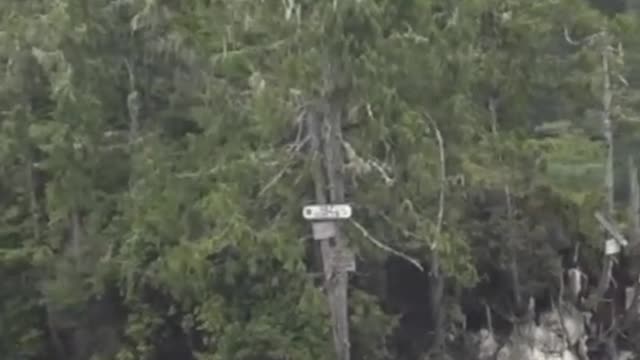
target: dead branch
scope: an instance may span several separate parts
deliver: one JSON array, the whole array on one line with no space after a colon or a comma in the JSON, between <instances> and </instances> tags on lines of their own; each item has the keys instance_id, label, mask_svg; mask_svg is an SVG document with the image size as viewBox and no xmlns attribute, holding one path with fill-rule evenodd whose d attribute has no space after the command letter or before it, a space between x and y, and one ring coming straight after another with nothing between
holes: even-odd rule
<instances>
[{"instance_id":1,"label":"dead branch","mask_svg":"<svg viewBox=\"0 0 640 360\"><path fill-rule=\"evenodd\" d=\"M627 240L613 223L608 221L601 213L597 212L594 215L603 228L618 242L620 246L624 247L628 245L628 241Z\"/></svg>"},{"instance_id":2,"label":"dead branch","mask_svg":"<svg viewBox=\"0 0 640 360\"><path fill-rule=\"evenodd\" d=\"M629 209L629 217L632 223L631 240L635 246L640 242L640 184L638 180L638 171L632 157L629 157L628 163L630 178L629 177L630 185L630 195L631 197Z\"/></svg>"},{"instance_id":3,"label":"dead branch","mask_svg":"<svg viewBox=\"0 0 640 360\"><path fill-rule=\"evenodd\" d=\"M493 335L494 334L493 325L491 308L489 306L486 301L483 301L483 305L485 309L485 314L487 322L487 326L490 333L491 334Z\"/></svg>"},{"instance_id":4,"label":"dead branch","mask_svg":"<svg viewBox=\"0 0 640 360\"><path fill-rule=\"evenodd\" d=\"M308 111L305 106L302 106L298 112L298 114L295 119L294 123L297 127L297 131L296 138L293 144L294 145L300 144L302 141L302 136L304 129L305 125L305 121L308 115Z\"/></svg>"},{"instance_id":5,"label":"dead branch","mask_svg":"<svg viewBox=\"0 0 640 360\"><path fill-rule=\"evenodd\" d=\"M199 177L209 176L217 174L220 170L221 169L220 165L205 171L185 172L175 174L176 178L182 179L201 178Z\"/></svg>"},{"instance_id":6,"label":"dead branch","mask_svg":"<svg viewBox=\"0 0 640 360\"><path fill-rule=\"evenodd\" d=\"M383 164L374 159L368 159L366 160L359 156L353 147L348 142L343 140L342 144L345 150L345 155L348 162L345 167L352 169L356 175L361 175L369 173L373 169L382 177L386 185L390 187L394 182L393 178L389 175Z\"/></svg>"},{"instance_id":7,"label":"dead branch","mask_svg":"<svg viewBox=\"0 0 640 360\"><path fill-rule=\"evenodd\" d=\"M264 45L247 46L247 47L231 50L230 50L225 47L222 52L214 54L209 57L211 64L215 64L220 61L222 61L234 56L249 55L264 51L271 51L276 50L282 47L295 38L295 35L291 38L278 40L270 44Z\"/></svg>"},{"instance_id":8,"label":"dead branch","mask_svg":"<svg viewBox=\"0 0 640 360\"><path fill-rule=\"evenodd\" d=\"M445 284L445 280L441 273L440 257L436 249L441 237L443 223L444 219L445 201L445 194L447 182L444 141L436 121L425 111L425 116L429 121L434 130L438 146L439 154L440 173L439 200L438 212L432 250L431 268L430 271L432 279L432 284L430 293L431 311L435 321L435 338L432 350L438 350L442 347L444 340L442 330L445 319L445 316L441 308L444 289Z\"/></svg>"},{"instance_id":9,"label":"dead branch","mask_svg":"<svg viewBox=\"0 0 640 360\"><path fill-rule=\"evenodd\" d=\"M595 33L586 37L581 40L575 40L570 36L568 28L565 25L563 28L563 34L566 41L571 45L578 46L585 45L593 45L596 39L604 35L604 32L601 32Z\"/></svg>"},{"instance_id":10,"label":"dead branch","mask_svg":"<svg viewBox=\"0 0 640 360\"><path fill-rule=\"evenodd\" d=\"M422 266L419 261L392 248L386 245L379 241L368 232L365 227L356 221L352 219L350 221L362 234L365 238L381 249L392 254L404 259L413 265L421 271L424 272L424 268Z\"/></svg>"},{"instance_id":11,"label":"dead branch","mask_svg":"<svg viewBox=\"0 0 640 360\"><path fill-rule=\"evenodd\" d=\"M629 157L628 164L629 169L630 195L629 217L632 225L631 234L631 241L634 246L637 246L640 241L640 185L638 179L638 171L632 157ZM638 308L640 301L640 277L638 277L633 285L633 292L632 299L629 306L624 313L625 318L623 327L627 327L633 321L637 319L638 315Z\"/></svg>"},{"instance_id":12,"label":"dead branch","mask_svg":"<svg viewBox=\"0 0 640 360\"><path fill-rule=\"evenodd\" d=\"M285 161L286 163L280 171L273 176L266 185L262 188L258 194L258 198L262 196L271 188L277 184L279 180L283 177L292 166L291 160L300 152L304 145L311 140L311 135L308 135L304 138L302 138L303 130L308 113L306 108L302 108L295 121L297 128L296 140L287 146L287 150L290 154Z\"/></svg>"},{"instance_id":13,"label":"dead branch","mask_svg":"<svg viewBox=\"0 0 640 360\"><path fill-rule=\"evenodd\" d=\"M606 46L601 50L603 81L602 106L602 116L603 134L606 140L607 148L607 156L605 172L604 189L606 197L605 216L608 220L612 220L614 213L614 170L613 133L610 115L611 111L612 91L611 86L609 64L609 58L611 54L611 50L610 46ZM595 307L601 300L609 286L611 281L611 272L615 255L609 255L605 253L603 256L603 267L595 293L591 295L588 303L591 307Z\"/></svg>"},{"instance_id":14,"label":"dead branch","mask_svg":"<svg viewBox=\"0 0 640 360\"><path fill-rule=\"evenodd\" d=\"M390 38L392 39L409 40L413 41L416 44L430 44L432 40L425 36L415 33L415 32L411 27L407 26L408 28L406 32L402 33L396 33L392 34Z\"/></svg>"},{"instance_id":15,"label":"dead branch","mask_svg":"<svg viewBox=\"0 0 640 360\"><path fill-rule=\"evenodd\" d=\"M564 270L561 270L560 274L559 275L559 283L558 302L560 303L563 301L565 285L564 276Z\"/></svg>"},{"instance_id":16,"label":"dead branch","mask_svg":"<svg viewBox=\"0 0 640 360\"><path fill-rule=\"evenodd\" d=\"M418 235L397 225L395 222L386 215L384 213L378 212L377 215L381 217L391 228L394 228L401 232L403 236L417 240L422 240L422 238ZM416 215L416 219L418 218ZM415 217L415 214L411 214L414 215Z\"/></svg>"},{"instance_id":17,"label":"dead branch","mask_svg":"<svg viewBox=\"0 0 640 360\"><path fill-rule=\"evenodd\" d=\"M375 160L371 159L370 161L369 159L369 164L376 170L383 179L386 185L389 186L393 184L394 183L394 179L389 176L387 172L384 168L382 164Z\"/></svg>"},{"instance_id":18,"label":"dead branch","mask_svg":"<svg viewBox=\"0 0 640 360\"><path fill-rule=\"evenodd\" d=\"M291 167L291 164L287 164L261 189L257 196L262 197L267 191L278 183L278 182L286 173Z\"/></svg>"},{"instance_id":19,"label":"dead branch","mask_svg":"<svg viewBox=\"0 0 640 360\"><path fill-rule=\"evenodd\" d=\"M563 27L564 33L564 37L567 42L572 45L579 46L581 43L572 39L569 33L569 31L567 27Z\"/></svg>"},{"instance_id":20,"label":"dead branch","mask_svg":"<svg viewBox=\"0 0 640 360\"><path fill-rule=\"evenodd\" d=\"M440 131L438 127L436 122L431 119L431 122L435 132L439 150L440 160L440 181L439 200L439 204L438 215L436 225L436 236L439 236L441 232L444 218L445 197L446 179L446 168L445 159L444 142Z\"/></svg>"}]
</instances>

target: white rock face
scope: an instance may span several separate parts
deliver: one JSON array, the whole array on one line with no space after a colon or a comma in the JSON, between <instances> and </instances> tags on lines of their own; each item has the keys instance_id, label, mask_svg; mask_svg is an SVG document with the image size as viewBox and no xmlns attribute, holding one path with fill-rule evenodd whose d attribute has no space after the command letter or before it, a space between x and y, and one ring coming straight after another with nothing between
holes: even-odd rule
<instances>
[{"instance_id":1,"label":"white rock face","mask_svg":"<svg viewBox=\"0 0 640 360\"><path fill-rule=\"evenodd\" d=\"M498 350L497 360L580 360L580 356L571 351L581 342L586 340L585 315L571 305L564 305L558 309L554 309L540 316L539 326L532 322L519 325L512 333L505 346ZM477 351L477 359L482 360L493 359L493 356L498 349L498 344L493 335L488 330L484 329L473 336ZM616 360L634 360L639 358L629 351L622 351Z\"/></svg>"},{"instance_id":2,"label":"white rock face","mask_svg":"<svg viewBox=\"0 0 640 360\"><path fill-rule=\"evenodd\" d=\"M577 309L569 306L564 306L544 314L540 318L540 326L534 323L522 324L516 328L507 343L498 353L497 360L579 360L579 357L570 350L570 346L574 345L584 337L586 333L584 317ZM485 348L479 347L479 354L483 355L492 347L485 344ZM478 357L483 360L489 357Z\"/></svg>"},{"instance_id":3,"label":"white rock face","mask_svg":"<svg viewBox=\"0 0 640 360\"><path fill-rule=\"evenodd\" d=\"M481 329L476 339L478 346L478 360L490 360L498 349L498 344L493 335L486 329Z\"/></svg>"},{"instance_id":4,"label":"white rock face","mask_svg":"<svg viewBox=\"0 0 640 360\"><path fill-rule=\"evenodd\" d=\"M634 360L638 358L634 355L634 354L629 351L622 351L619 355L617 360Z\"/></svg>"}]
</instances>

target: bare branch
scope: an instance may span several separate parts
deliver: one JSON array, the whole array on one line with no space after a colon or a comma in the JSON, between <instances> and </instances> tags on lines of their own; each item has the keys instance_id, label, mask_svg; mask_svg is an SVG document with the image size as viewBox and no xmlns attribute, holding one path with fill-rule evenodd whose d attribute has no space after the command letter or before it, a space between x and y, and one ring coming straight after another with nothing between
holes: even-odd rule
<instances>
[{"instance_id":1,"label":"bare branch","mask_svg":"<svg viewBox=\"0 0 640 360\"><path fill-rule=\"evenodd\" d=\"M383 250L395 255L399 257L404 259L413 265L421 271L424 272L424 269L418 260L415 259L382 243L376 239L360 224L353 219L349 221L361 232L363 236L375 245Z\"/></svg>"},{"instance_id":2,"label":"bare branch","mask_svg":"<svg viewBox=\"0 0 640 360\"><path fill-rule=\"evenodd\" d=\"M258 194L258 198L262 196L282 178L290 168L292 164L289 164L285 166L284 165L283 169L276 174L261 190Z\"/></svg>"},{"instance_id":3,"label":"bare branch","mask_svg":"<svg viewBox=\"0 0 640 360\"><path fill-rule=\"evenodd\" d=\"M218 166L205 171L188 172L180 173L174 175L178 178L182 179L197 178L205 176L214 175L220 170L220 166Z\"/></svg>"},{"instance_id":4,"label":"bare branch","mask_svg":"<svg viewBox=\"0 0 640 360\"><path fill-rule=\"evenodd\" d=\"M416 33L415 32L411 27L408 27L407 31L403 33L396 33L392 34L390 38L394 39L409 40L410 40L417 44L429 44L433 41L427 37Z\"/></svg>"},{"instance_id":5,"label":"bare branch","mask_svg":"<svg viewBox=\"0 0 640 360\"><path fill-rule=\"evenodd\" d=\"M489 306L486 301L483 301L483 304L485 309L485 313L487 324L488 329L491 335L492 334L493 335L494 334L494 330L493 325L491 308Z\"/></svg>"},{"instance_id":6,"label":"bare branch","mask_svg":"<svg viewBox=\"0 0 640 360\"><path fill-rule=\"evenodd\" d=\"M440 131L435 121L429 117L435 132L438 144L440 159L440 182L439 203L439 207L437 220L436 227L436 236L440 237L439 236L441 232L444 218L445 197L446 177L446 168L445 159L444 142Z\"/></svg>"},{"instance_id":7,"label":"bare branch","mask_svg":"<svg viewBox=\"0 0 640 360\"><path fill-rule=\"evenodd\" d=\"M631 220L632 227L631 232L631 239L632 245L637 246L640 241L640 185L638 181L638 170L632 157L629 157L628 161L630 188L630 197L629 216ZM630 322L637 319L638 315L638 306L640 303L640 277L634 282L632 289L633 295L630 304L625 313L624 327L628 326Z\"/></svg>"},{"instance_id":8,"label":"bare branch","mask_svg":"<svg viewBox=\"0 0 640 360\"><path fill-rule=\"evenodd\" d=\"M571 38L569 32L568 28L565 26L564 28L563 26L565 40L570 44L573 45L577 46L581 44L581 42L576 41Z\"/></svg>"},{"instance_id":9,"label":"bare branch","mask_svg":"<svg viewBox=\"0 0 640 360\"><path fill-rule=\"evenodd\" d=\"M602 227L608 231L611 236L623 247L628 245L628 242L614 224L608 221L598 212L596 212L595 217L602 226Z\"/></svg>"},{"instance_id":10,"label":"bare branch","mask_svg":"<svg viewBox=\"0 0 640 360\"><path fill-rule=\"evenodd\" d=\"M304 122L306 118L307 114L307 110L303 107L299 112L298 116L296 116L295 123L297 127L297 131L296 138L293 144L294 145L298 144L302 141L302 137L304 126Z\"/></svg>"},{"instance_id":11,"label":"bare branch","mask_svg":"<svg viewBox=\"0 0 640 360\"><path fill-rule=\"evenodd\" d=\"M496 137L498 136L498 132L497 113L496 105L497 100L493 97L492 96L489 100L489 104L488 105L491 117L491 126L492 134Z\"/></svg>"},{"instance_id":12,"label":"bare branch","mask_svg":"<svg viewBox=\"0 0 640 360\"><path fill-rule=\"evenodd\" d=\"M570 44L576 46L584 45L585 44L589 45L593 45L595 41L595 39L604 35L604 32L599 32L588 36L581 40L577 41L571 38L569 31L566 26L564 28L563 26L563 31L565 40Z\"/></svg>"},{"instance_id":13,"label":"bare branch","mask_svg":"<svg viewBox=\"0 0 640 360\"><path fill-rule=\"evenodd\" d=\"M622 75L618 73L615 74L615 75L619 81L624 85L622 86L628 87L629 85L629 84L626 78Z\"/></svg>"},{"instance_id":14,"label":"bare branch","mask_svg":"<svg viewBox=\"0 0 640 360\"><path fill-rule=\"evenodd\" d=\"M129 90L131 91L135 90L135 83L136 85L134 68L129 59L125 58L124 59L124 64L127 70L128 77L129 81Z\"/></svg>"},{"instance_id":15,"label":"bare branch","mask_svg":"<svg viewBox=\"0 0 640 360\"><path fill-rule=\"evenodd\" d=\"M601 51L603 84L602 103L602 118L603 134L606 140L607 146L607 155L604 179L604 188L606 199L605 216L595 215L603 226L606 229L620 241L619 236L615 236L617 231L605 220L611 221L614 215L615 208L614 197L614 149L612 124L610 116L612 97L613 95L611 87L609 62L609 58L611 54L611 48L608 43ZM605 252L603 259L603 268L599 278L597 287L591 296L588 303L591 307L595 307L600 302L610 285L612 277L611 274L615 254L608 254ZM622 239L621 244L625 244L626 240Z\"/></svg>"},{"instance_id":16,"label":"bare branch","mask_svg":"<svg viewBox=\"0 0 640 360\"><path fill-rule=\"evenodd\" d=\"M346 167L352 168L356 173L357 175L366 174L370 172L373 169L382 177L386 185L389 186L394 183L394 179L389 175L387 170L385 169L385 165L381 163L374 159L368 159L366 160L359 156L354 149L348 142L343 140L342 143L345 150L345 154L347 159Z\"/></svg>"},{"instance_id":17,"label":"bare branch","mask_svg":"<svg viewBox=\"0 0 640 360\"><path fill-rule=\"evenodd\" d=\"M311 135L308 135L304 138L302 138L303 130L305 126L305 120L308 114L306 109L303 107L296 118L295 122L298 128L297 131L296 138L293 143L292 143L287 146L287 151L291 153L286 160L287 164L262 188L258 195L258 198L262 196L280 180L293 165L291 161L297 153L298 154L304 145L311 140Z\"/></svg>"},{"instance_id":18,"label":"bare branch","mask_svg":"<svg viewBox=\"0 0 640 360\"><path fill-rule=\"evenodd\" d=\"M628 163L629 171L630 179L629 177L630 185L630 195L631 197L629 209L629 216L631 220L632 224L632 235L631 240L636 246L640 241L640 184L638 180L638 171L634 161L632 157L629 157Z\"/></svg>"},{"instance_id":19,"label":"bare branch","mask_svg":"<svg viewBox=\"0 0 640 360\"><path fill-rule=\"evenodd\" d=\"M249 46L242 48L231 50L225 48L222 52L211 55L210 60L211 64L214 64L221 60L225 60L229 57L235 56L246 55L263 51L269 51L276 50L284 45L292 39L282 39L267 45L261 45Z\"/></svg>"},{"instance_id":20,"label":"bare branch","mask_svg":"<svg viewBox=\"0 0 640 360\"><path fill-rule=\"evenodd\" d=\"M369 160L369 164L375 169L376 169L379 174L383 179L386 185L389 186L393 184L394 183L394 179L389 176L387 172L384 168L378 161L374 160Z\"/></svg>"}]
</instances>

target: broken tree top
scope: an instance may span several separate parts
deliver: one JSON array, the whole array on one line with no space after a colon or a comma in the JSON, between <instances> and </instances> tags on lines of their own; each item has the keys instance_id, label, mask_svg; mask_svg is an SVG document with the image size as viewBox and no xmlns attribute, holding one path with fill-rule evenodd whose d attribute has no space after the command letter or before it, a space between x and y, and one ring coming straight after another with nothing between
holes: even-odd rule
<instances>
[{"instance_id":1,"label":"broken tree top","mask_svg":"<svg viewBox=\"0 0 640 360\"><path fill-rule=\"evenodd\" d=\"M352 209L350 205L346 204L319 204L317 205L311 205L303 207L303 216L306 220L315 221L338 220L342 220L349 219L352 214Z\"/></svg>"}]
</instances>

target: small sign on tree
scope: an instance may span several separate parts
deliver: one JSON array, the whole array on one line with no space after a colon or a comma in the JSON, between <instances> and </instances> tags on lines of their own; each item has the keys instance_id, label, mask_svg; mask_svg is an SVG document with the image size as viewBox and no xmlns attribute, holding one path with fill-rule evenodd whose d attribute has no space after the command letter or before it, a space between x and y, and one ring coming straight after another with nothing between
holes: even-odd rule
<instances>
[{"instance_id":1,"label":"small sign on tree","mask_svg":"<svg viewBox=\"0 0 640 360\"><path fill-rule=\"evenodd\" d=\"M312 221L333 220L345 220L350 218L352 214L352 209L350 205L346 204L324 204L322 205L311 205L303 207L303 217L308 220Z\"/></svg>"},{"instance_id":2,"label":"small sign on tree","mask_svg":"<svg viewBox=\"0 0 640 360\"><path fill-rule=\"evenodd\" d=\"M305 219L311 222L314 240L324 241L337 236L337 221L345 220L350 218L352 214L352 209L350 205L346 204L320 204L316 205L310 205L303 208L302 214ZM334 249L330 260L332 263L333 267L341 271L351 272L355 271L355 257L352 251L346 248L341 249Z\"/></svg>"},{"instance_id":3,"label":"small sign on tree","mask_svg":"<svg viewBox=\"0 0 640 360\"><path fill-rule=\"evenodd\" d=\"M312 226L313 236L314 240L324 240L332 238L336 236L337 230L336 225L334 221L313 221Z\"/></svg>"}]
</instances>

